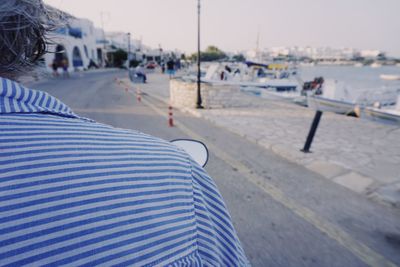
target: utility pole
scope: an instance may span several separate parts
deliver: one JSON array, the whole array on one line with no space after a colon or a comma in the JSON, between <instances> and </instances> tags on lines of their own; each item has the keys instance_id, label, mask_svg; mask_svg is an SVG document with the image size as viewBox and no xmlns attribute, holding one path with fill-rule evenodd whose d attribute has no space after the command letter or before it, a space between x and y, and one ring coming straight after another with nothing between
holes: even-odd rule
<instances>
[{"instance_id":1,"label":"utility pole","mask_svg":"<svg viewBox=\"0 0 400 267\"><path fill-rule=\"evenodd\" d=\"M161 62L163 62L163 50L161 44L157 45L159 46L159 50L160 54L159 52L160 60L159 64L161 65Z\"/></svg>"},{"instance_id":2,"label":"utility pole","mask_svg":"<svg viewBox=\"0 0 400 267\"><path fill-rule=\"evenodd\" d=\"M261 63L262 62L260 54L259 46L260 38L260 27L258 27L257 37L256 46L256 58L259 63Z\"/></svg>"},{"instance_id":3,"label":"utility pole","mask_svg":"<svg viewBox=\"0 0 400 267\"><path fill-rule=\"evenodd\" d=\"M201 8L200 4L200 0L198 0L198 48L197 65L198 69L197 78L197 97L196 108L199 109L205 108L202 106L201 91L201 61L200 54L201 56L200 47L200 12Z\"/></svg>"},{"instance_id":4,"label":"utility pole","mask_svg":"<svg viewBox=\"0 0 400 267\"><path fill-rule=\"evenodd\" d=\"M101 54L102 60L102 64L104 68L106 64L107 51L106 53L106 37L104 25L104 12L102 12L100 13L101 17L101 23L103 34L103 50Z\"/></svg>"},{"instance_id":5,"label":"utility pole","mask_svg":"<svg viewBox=\"0 0 400 267\"><path fill-rule=\"evenodd\" d=\"M128 32L128 69L129 67L129 66L131 58L131 34L132 33Z\"/></svg>"},{"instance_id":6,"label":"utility pole","mask_svg":"<svg viewBox=\"0 0 400 267\"><path fill-rule=\"evenodd\" d=\"M129 31L127 35L128 37L128 54L127 56L128 64L127 68L128 66L128 74L130 78L131 76L130 64L131 58L131 34Z\"/></svg>"}]
</instances>

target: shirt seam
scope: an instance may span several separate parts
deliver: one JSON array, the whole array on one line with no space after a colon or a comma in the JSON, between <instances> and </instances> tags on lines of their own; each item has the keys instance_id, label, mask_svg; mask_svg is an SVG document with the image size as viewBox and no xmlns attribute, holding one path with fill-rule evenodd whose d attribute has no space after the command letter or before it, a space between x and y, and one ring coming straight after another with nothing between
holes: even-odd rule
<instances>
[{"instance_id":1,"label":"shirt seam","mask_svg":"<svg viewBox=\"0 0 400 267\"><path fill-rule=\"evenodd\" d=\"M192 182L191 180L192 193L193 209L193 213L195 220L196 234L195 238L196 240L195 245L196 243L196 251L198 254L200 258L202 258L201 255L198 244L198 238L197 238L199 231L197 217L195 208L194 187L194 180L193 165L192 161L189 156L186 152L184 152L184 156L188 162L189 163L190 171L190 175Z\"/></svg>"}]
</instances>

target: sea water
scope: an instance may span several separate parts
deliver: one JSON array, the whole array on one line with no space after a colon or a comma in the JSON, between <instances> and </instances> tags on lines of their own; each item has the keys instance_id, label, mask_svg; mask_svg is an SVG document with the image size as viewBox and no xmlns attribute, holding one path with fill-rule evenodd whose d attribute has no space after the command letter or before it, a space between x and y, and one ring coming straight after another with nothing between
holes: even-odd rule
<instances>
[{"instance_id":1,"label":"sea water","mask_svg":"<svg viewBox=\"0 0 400 267\"><path fill-rule=\"evenodd\" d=\"M379 77L383 74L396 75L400 75L400 67L394 66L384 66L376 68L373 68L369 66L360 67L350 66L305 66L299 68L299 75L303 81L310 81L317 77L322 77L325 79L333 79L348 85L348 87L355 91L362 90L380 90L383 88L387 88L400 89L400 81L394 81L384 80Z\"/></svg>"},{"instance_id":2,"label":"sea water","mask_svg":"<svg viewBox=\"0 0 400 267\"><path fill-rule=\"evenodd\" d=\"M345 88L347 100L351 102L356 102L362 105L372 105L372 103L377 102L391 104L395 103L400 92L400 81L396 80L384 80L379 77L383 74L388 75L400 75L400 66L382 66L377 68L373 68L369 66L358 67L354 66L343 66L333 65L325 66L317 65L315 66L301 66L298 68L297 75L301 82L311 81L318 77L322 77L326 80L336 80L340 84L339 88ZM242 88L243 92L265 98L271 98L271 94L263 94L264 89L244 87L246 88Z\"/></svg>"}]
</instances>

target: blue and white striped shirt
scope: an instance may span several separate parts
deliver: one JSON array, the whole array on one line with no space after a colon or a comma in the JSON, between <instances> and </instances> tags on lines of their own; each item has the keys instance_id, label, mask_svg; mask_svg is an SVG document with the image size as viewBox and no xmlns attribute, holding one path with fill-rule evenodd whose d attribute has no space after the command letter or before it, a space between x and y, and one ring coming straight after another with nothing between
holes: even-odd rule
<instances>
[{"instance_id":1,"label":"blue and white striped shirt","mask_svg":"<svg viewBox=\"0 0 400 267\"><path fill-rule=\"evenodd\" d=\"M181 150L167 142L139 132L118 129L77 116L63 103L46 93L28 89L12 81L0 77L0 266L57 266L61 265L76 266L112 265L157 266L244 266L248 264L226 208L213 180Z\"/></svg>"}]
</instances>

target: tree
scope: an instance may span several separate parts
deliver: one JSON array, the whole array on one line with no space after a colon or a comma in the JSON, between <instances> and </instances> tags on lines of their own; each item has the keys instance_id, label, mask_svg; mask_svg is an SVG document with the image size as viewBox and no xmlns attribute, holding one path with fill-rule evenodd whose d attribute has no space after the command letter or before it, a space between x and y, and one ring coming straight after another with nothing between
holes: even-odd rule
<instances>
[{"instance_id":1,"label":"tree","mask_svg":"<svg viewBox=\"0 0 400 267\"><path fill-rule=\"evenodd\" d=\"M142 62L135 59L133 59L132 61L131 59L129 66L130 68L134 68L138 66L138 65Z\"/></svg>"},{"instance_id":2,"label":"tree","mask_svg":"<svg viewBox=\"0 0 400 267\"><path fill-rule=\"evenodd\" d=\"M194 53L190 55L186 58L189 60L193 62L196 62L197 60L197 53Z\"/></svg>"},{"instance_id":3,"label":"tree","mask_svg":"<svg viewBox=\"0 0 400 267\"><path fill-rule=\"evenodd\" d=\"M205 51L200 53L200 57L202 61L212 61L221 60L226 58L226 54L221 50L215 46L208 46ZM190 58L192 61L197 61L197 53L195 53L191 55Z\"/></svg>"},{"instance_id":4,"label":"tree","mask_svg":"<svg viewBox=\"0 0 400 267\"><path fill-rule=\"evenodd\" d=\"M218 47L214 46L210 45L212 46L208 46L206 49L206 53L223 53Z\"/></svg>"},{"instance_id":5,"label":"tree","mask_svg":"<svg viewBox=\"0 0 400 267\"><path fill-rule=\"evenodd\" d=\"M205 61L211 61L220 60L226 58L226 54L221 50L215 46L208 46L205 52L201 54L201 59Z\"/></svg>"},{"instance_id":6,"label":"tree","mask_svg":"<svg viewBox=\"0 0 400 267\"><path fill-rule=\"evenodd\" d=\"M243 54L238 54L233 56L233 60L239 62L244 62L246 59Z\"/></svg>"},{"instance_id":7,"label":"tree","mask_svg":"<svg viewBox=\"0 0 400 267\"><path fill-rule=\"evenodd\" d=\"M126 60L127 60L127 52L121 49L117 49L113 54L114 62L114 66L117 67L121 68Z\"/></svg>"}]
</instances>

